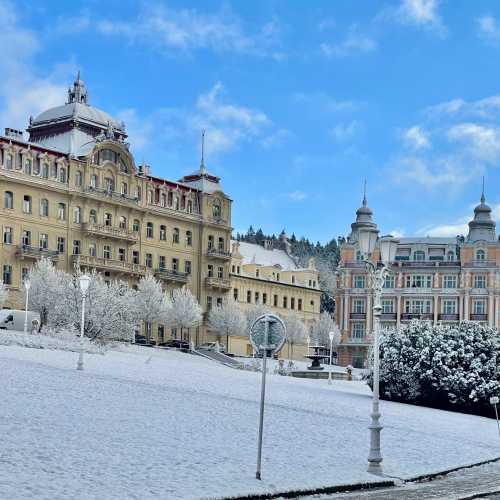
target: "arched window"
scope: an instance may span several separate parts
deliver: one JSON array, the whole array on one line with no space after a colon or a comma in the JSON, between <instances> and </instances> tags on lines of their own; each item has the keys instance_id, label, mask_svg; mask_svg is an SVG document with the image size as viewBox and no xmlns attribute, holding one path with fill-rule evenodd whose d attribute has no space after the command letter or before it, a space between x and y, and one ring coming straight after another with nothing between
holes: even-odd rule
<instances>
[{"instance_id":1,"label":"arched window","mask_svg":"<svg viewBox=\"0 0 500 500\"><path fill-rule=\"evenodd\" d=\"M52 165L51 170L51 178L52 176L55 180L57 177L57 165L53 164L55 165Z\"/></svg>"},{"instance_id":2,"label":"arched window","mask_svg":"<svg viewBox=\"0 0 500 500\"><path fill-rule=\"evenodd\" d=\"M32 159L30 158L26 158L25 161L24 170L26 174L31 175L32 171Z\"/></svg>"},{"instance_id":3,"label":"arched window","mask_svg":"<svg viewBox=\"0 0 500 500\"><path fill-rule=\"evenodd\" d=\"M81 211L80 207L74 207L73 216L73 222L77 224L79 224L81 221Z\"/></svg>"},{"instance_id":4,"label":"arched window","mask_svg":"<svg viewBox=\"0 0 500 500\"><path fill-rule=\"evenodd\" d=\"M125 196L128 194L128 184L125 182L123 182L121 186L121 194Z\"/></svg>"},{"instance_id":5,"label":"arched window","mask_svg":"<svg viewBox=\"0 0 500 500\"><path fill-rule=\"evenodd\" d=\"M153 238L153 224L152 222L148 222L146 228L146 237L149 238Z\"/></svg>"},{"instance_id":6,"label":"arched window","mask_svg":"<svg viewBox=\"0 0 500 500\"><path fill-rule=\"evenodd\" d=\"M160 232L159 234L160 240L165 241L166 239L166 226L164 225L160 225Z\"/></svg>"},{"instance_id":7,"label":"arched window","mask_svg":"<svg viewBox=\"0 0 500 500\"><path fill-rule=\"evenodd\" d=\"M413 260L416 261L424 261L425 259L425 252L421 250L418 250L413 253Z\"/></svg>"},{"instance_id":8,"label":"arched window","mask_svg":"<svg viewBox=\"0 0 500 500\"><path fill-rule=\"evenodd\" d=\"M166 207L166 204L167 198L165 193L161 193L160 200L160 204L162 207Z\"/></svg>"},{"instance_id":9,"label":"arched window","mask_svg":"<svg viewBox=\"0 0 500 500\"><path fill-rule=\"evenodd\" d=\"M361 251L359 250L357 250L356 253L356 261L360 262L363 261L363 255Z\"/></svg>"},{"instance_id":10,"label":"arched window","mask_svg":"<svg viewBox=\"0 0 500 500\"><path fill-rule=\"evenodd\" d=\"M114 191L114 179L111 177L106 177L105 180L105 188L106 192L111 193Z\"/></svg>"},{"instance_id":11,"label":"arched window","mask_svg":"<svg viewBox=\"0 0 500 500\"><path fill-rule=\"evenodd\" d=\"M42 165L42 170L41 174L43 178L48 179L49 175L49 167L48 163L44 162Z\"/></svg>"},{"instance_id":12,"label":"arched window","mask_svg":"<svg viewBox=\"0 0 500 500\"><path fill-rule=\"evenodd\" d=\"M455 259L455 253L452 251L448 251L447 254L447 260L450 261L454 261Z\"/></svg>"},{"instance_id":13,"label":"arched window","mask_svg":"<svg viewBox=\"0 0 500 500\"><path fill-rule=\"evenodd\" d=\"M101 162L108 161L112 161L110 162L116 163L116 160L117 156L115 152L109 149L105 149L101 150L100 155Z\"/></svg>"},{"instance_id":14,"label":"arched window","mask_svg":"<svg viewBox=\"0 0 500 500\"><path fill-rule=\"evenodd\" d=\"M192 213L193 205L192 200L188 200L187 205L187 211L188 213Z\"/></svg>"},{"instance_id":15,"label":"arched window","mask_svg":"<svg viewBox=\"0 0 500 500\"><path fill-rule=\"evenodd\" d=\"M225 247L225 241L223 237L219 237L218 240L218 250L220 251L224 251Z\"/></svg>"},{"instance_id":16,"label":"arched window","mask_svg":"<svg viewBox=\"0 0 500 500\"><path fill-rule=\"evenodd\" d=\"M5 165L6 169L11 170L12 170L13 166L13 158L12 154L8 153L5 158Z\"/></svg>"},{"instance_id":17,"label":"arched window","mask_svg":"<svg viewBox=\"0 0 500 500\"><path fill-rule=\"evenodd\" d=\"M170 206L170 208L173 204L173 194L170 190L168 193L168 206Z\"/></svg>"},{"instance_id":18,"label":"arched window","mask_svg":"<svg viewBox=\"0 0 500 500\"><path fill-rule=\"evenodd\" d=\"M13 193L10 191L5 191L4 198L4 208L11 209L13 209Z\"/></svg>"},{"instance_id":19,"label":"arched window","mask_svg":"<svg viewBox=\"0 0 500 500\"><path fill-rule=\"evenodd\" d=\"M190 231L186 231L186 242L187 246L192 246L192 232Z\"/></svg>"},{"instance_id":20,"label":"arched window","mask_svg":"<svg viewBox=\"0 0 500 500\"><path fill-rule=\"evenodd\" d=\"M147 202L148 204L152 204L153 202L153 192L150 190L148 190L147 193Z\"/></svg>"},{"instance_id":21,"label":"arched window","mask_svg":"<svg viewBox=\"0 0 500 500\"><path fill-rule=\"evenodd\" d=\"M90 187L94 189L98 187L98 178L96 174L92 174L90 178Z\"/></svg>"},{"instance_id":22,"label":"arched window","mask_svg":"<svg viewBox=\"0 0 500 500\"><path fill-rule=\"evenodd\" d=\"M486 258L486 254L484 250L482 249L478 249L476 252L476 260L479 261L484 261Z\"/></svg>"},{"instance_id":23,"label":"arched window","mask_svg":"<svg viewBox=\"0 0 500 500\"><path fill-rule=\"evenodd\" d=\"M93 224L97 224L97 212L95 209L91 209L89 213L89 222Z\"/></svg>"},{"instance_id":24,"label":"arched window","mask_svg":"<svg viewBox=\"0 0 500 500\"><path fill-rule=\"evenodd\" d=\"M220 218L222 213L221 207L221 203L219 199L215 199L213 203L213 217L216 218Z\"/></svg>"},{"instance_id":25,"label":"arched window","mask_svg":"<svg viewBox=\"0 0 500 500\"><path fill-rule=\"evenodd\" d=\"M65 183L66 181L66 172L65 168L60 168L59 177L60 182Z\"/></svg>"},{"instance_id":26,"label":"arched window","mask_svg":"<svg viewBox=\"0 0 500 500\"><path fill-rule=\"evenodd\" d=\"M58 219L62 221L64 221L66 218L66 205L63 203L59 203L58 206Z\"/></svg>"},{"instance_id":27,"label":"arched window","mask_svg":"<svg viewBox=\"0 0 500 500\"><path fill-rule=\"evenodd\" d=\"M121 216L119 220L119 227L122 229L127 229L127 221L126 217L122 216Z\"/></svg>"},{"instance_id":28,"label":"arched window","mask_svg":"<svg viewBox=\"0 0 500 500\"><path fill-rule=\"evenodd\" d=\"M49 213L49 201L46 199L41 199L40 202L40 215L44 217L48 217Z\"/></svg>"},{"instance_id":29,"label":"arched window","mask_svg":"<svg viewBox=\"0 0 500 500\"><path fill-rule=\"evenodd\" d=\"M174 228L173 231L173 243L179 243L180 239L180 232L179 228Z\"/></svg>"},{"instance_id":30,"label":"arched window","mask_svg":"<svg viewBox=\"0 0 500 500\"><path fill-rule=\"evenodd\" d=\"M112 214L108 213L105 213L104 222L105 226L112 226Z\"/></svg>"}]
</instances>

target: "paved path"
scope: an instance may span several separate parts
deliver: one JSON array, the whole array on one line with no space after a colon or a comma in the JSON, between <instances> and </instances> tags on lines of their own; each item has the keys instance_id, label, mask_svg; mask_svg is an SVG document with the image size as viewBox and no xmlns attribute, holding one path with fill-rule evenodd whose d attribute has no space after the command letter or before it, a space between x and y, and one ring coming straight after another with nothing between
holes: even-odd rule
<instances>
[{"instance_id":1,"label":"paved path","mask_svg":"<svg viewBox=\"0 0 500 500\"><path fill-rule=\"evenodd\" d=\"M420 483L407 483L401 486L388 489L382 489L353 493L317 496L306 498L326 500L338 500L342 499L349 500L424 500L462 500L476 498L484 498L500 500L500 461L486 465L462 470L432 481Z\"/></svg>"}]
</instances>

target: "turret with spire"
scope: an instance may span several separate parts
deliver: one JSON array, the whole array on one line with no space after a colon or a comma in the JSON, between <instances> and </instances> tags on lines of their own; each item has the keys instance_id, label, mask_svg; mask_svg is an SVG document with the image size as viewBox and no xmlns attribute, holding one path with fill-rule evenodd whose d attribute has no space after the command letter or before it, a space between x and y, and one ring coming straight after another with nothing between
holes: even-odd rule
<instances>
[{"instance_id":1,"label":"turret with spire","mask_svg":"<svg viewBox=\"0 0 500 500\"><path fill-rule=\"evenodd\" d=\"M473 242L481 240L489 241L493 242L496 241L496 224L491 215L492 210L486 203L484 191L484 176L483 179L482 191L480 199L480 204L475 207L473 220L469 222L469 232L467 238L467 242Z\"/></svg>"},{"instance_id":2,"label":"turret with spire","mask_svg":"<svg viewBox=\"0 0 500 500\"><path fill-rule=\"evenodd\" d=\"M88 95L87 90L84 83L80 78L80 71L78 71L76 78L74 82L73 87L68 89L68 100L67 104L75 102L79 103L88 104Z\"/></svg>"},{"instance_id":3,"label":"turret with spire","mask_svg":"<svg viewBox=\"0 0 500 500\"><path fill-rule=\"evenodd\" d=\"M367 202L366 189L366 179L364 185L362 205L356 212L356 221L351 224L351 233L348 238L349 242L352 243L356 242L358 239L358 233L361 228L368 228L378 230L376 225L373 221L373 214L372 210L368 206Z\"/></svg>"}]
</instances>

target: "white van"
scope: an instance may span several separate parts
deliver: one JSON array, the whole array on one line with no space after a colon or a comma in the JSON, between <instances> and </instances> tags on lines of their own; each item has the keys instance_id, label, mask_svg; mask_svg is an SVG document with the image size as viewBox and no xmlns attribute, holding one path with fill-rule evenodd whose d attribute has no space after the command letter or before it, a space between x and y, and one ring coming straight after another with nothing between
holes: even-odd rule
<instances>
[{"instance_id":1,"label":"white van","mask_svg":"<svg viewBox=\"0 0 500 500\"><path fill-rule=\"evenodd\" d=\"M20 331L20 332L24 331L25 311L20 310L4 309L0 309L0 329L9 330ZM28 332L31 333L32 329L32 321L40 322L40 317L38 313L32 311L28 311Z\"/></svg>"}]
</instances>

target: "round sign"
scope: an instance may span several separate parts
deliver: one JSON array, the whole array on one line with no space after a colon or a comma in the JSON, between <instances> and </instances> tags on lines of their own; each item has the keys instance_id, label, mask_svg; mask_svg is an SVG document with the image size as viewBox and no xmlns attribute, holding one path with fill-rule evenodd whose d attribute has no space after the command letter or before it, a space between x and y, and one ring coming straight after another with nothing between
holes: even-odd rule
<instances>
[{"instance_id":1,"label":"round sign","mask_svg":"<svg viewBox=\"0 0 500 500\"><path fill-rule=\"evenodd\" d=\"M264 314L256 319L251 326L249 336L252 344L256 352L260 353L264 351L271 351L275 353L280 351L286 340L286 328L284 323L281 318L273 314ZM267 329L267 343L266 340L266 327Z\"/></svg>"}]
</instances>

